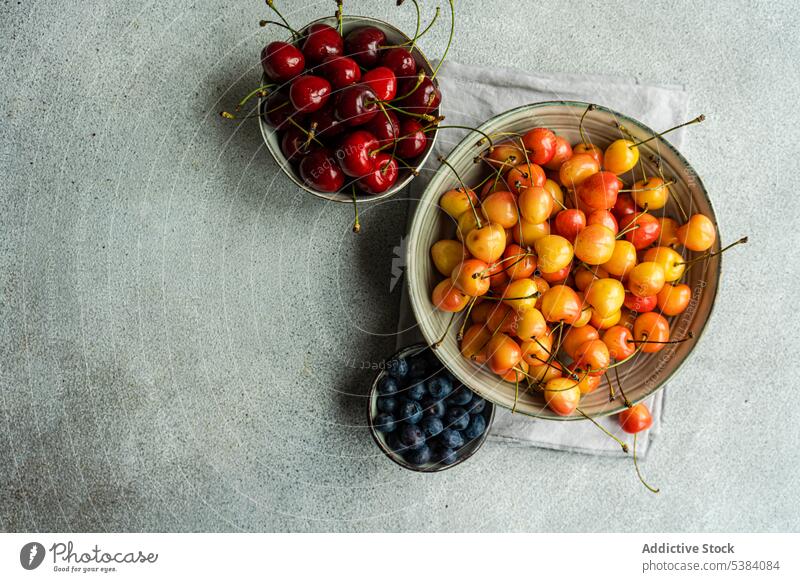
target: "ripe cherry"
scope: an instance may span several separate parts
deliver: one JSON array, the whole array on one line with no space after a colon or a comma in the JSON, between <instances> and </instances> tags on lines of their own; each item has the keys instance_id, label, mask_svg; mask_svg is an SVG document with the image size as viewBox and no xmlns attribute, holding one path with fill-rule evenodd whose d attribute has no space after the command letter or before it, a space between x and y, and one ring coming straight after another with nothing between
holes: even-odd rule
<instances>
[{"instance_id":1,"label":"ripe cherry","mask_svg":"<svg viewBox=\"0 0 800 582\"><path fill-rule=\"evenodd\" d=\"M400 123L396 114L390 110L386 110L374 116L365 126L365 129L369 131L376 137L380 146L383 146L395 141L400 136Z\"/></svg>"},{"instance_id":2,"label":"ripe cherry","mask_svg":"<svg viewBox=\"0 0 800 582\"><path fill-rule=\"evenodd\" d=\"M369 85L376 94L379 99L383 101L391 101L396 97L398 84L396 76L392 70L386 67L377 67L366 72L363 76L363 82Z\"/></svg>"},{"instance_id":3,"label":"ripe cherry","mask_svg":"<svg viewBox=\"0 0 800 582\"><path fill-rule=\"evenodd\" d=\"M592 325L587 325L580 327L572 327L563 335L561 348L570 358L575 359L575 354L578 347L586 341L599 339L599 333Z\"/></svg>"},{"instance_id":4,"label":"ripe cherry","mask_svg":"<svg viewBox=\"0 0 800 582\"><path fill-rule=\"evenodd\" d=\"M645 180L640 180L634 183L631 194L637 206L644 209L645 207L649 210L655 210L663 208L666 205L669 198L669 190L662 178L653 176Z\"/></svg>"},{"instance_id":5,"label":"ripe cherry","mask_svg":"<svg viewBox=\"0 0 800 582\"><path fill-rule=\"evenodd\" d=\"M529 152L528 156L530 161L541 166L551 161L556 153L557 138L555 134L550 130L546 128L534 128L523 135L522 140L523 145Z\"/></svg>"},{"instance_id":6,"label":"ripe cherry","mask_svg":"<svg viewBox=\"0 0 800 582\"><path fill-rule=\"evenodd\" d=\"M647 247L653 243L658 239L660 232L660 223L655 217L647 213L642 213L635 215L628 215L620 220L620 226L621 232L626 232L625 237L628 241L632 243L637 250L641 250Z\"/></svg>"},{"instance_id":7,"label":"ripe cherry","mask_svg":"<svg viewBox=\"0 0 800 582\"><path fill-rule=\"evenodd\" d=\"M616 240L614 244L614 248L610 259L601 266L611 275L621 279L625 277L636 264L637 260L637 253L633 244L626 240Z\"/></svg>"},{"instance_id":8,"label":"ripe cherry","mask_svg":"<svg viewBox=\"0 0 800 582\"><path fill-rule=\"evenodd\" d=\"M334 106L334 113L337 119L352 126L364 124L368 122L375 116L378 111L378 100L376 95L372 88L367 85L362 83L351 85L339 91L336 95Z\"/></svg>"},{"instance_id":9,"label":"ripe cherry","mask_svg":"<svg viewBox=\"0 0 800 582\"><path fill-rule=\"evenodd\" d=\"M536 260L532 252L528 252L520 246L515 244L508 244L503 254L503 264L505 272L509 275L510 279L513 280L531 277L536 269Z\"/></svg>"},{"instance_id":10,"label":"ripe cherry","mask_svg":"<svg viewBox=\"0 0 800 582\"><path fill-rule=\"evenodd\" d=\"M685 284L672 285L667 283L657 294L657 304L662 314L669 316L673 316L681 314L687 309L692 297L692 293L690 287Z\"/></svg>"},{"instance_id":11,"label":"ripe cherry","mask_svg":"<svg viewBox=\"0 0 800 582\"><path fill-rule=\"evenodd\" d=\"M695 251L706 251L712 246L716 239L716 230L714 225L709 218L701 214L693 214L685 224L679 227L676 234L680 243L690 250Z\"/></svg>"},{"instance_id":12,"label":"ripe cherry","mask_svg":"<svg viewBox=\"0 0 800 582\"><path fill-rule=\"evenodd\" d=\"M321 148L312 140L308 140L308 135L297 127L291 126L282 134L280 144L281 151L288 160L293 163L297 163L305 156Z\"/></svg>"},{"instance_id":13,"label":"ripe cherry","mask_svg":"<svg viewBox=\"0 0 800 582\"><path fill-rule=\"evenodd\" d=\"M636 341L644 342L642 351L646 353L654 353L659 351L664 348L665 344L656 342L666 342L669 340L670 330L668 321L658 313L651 311L639 315L634 322L633 334Z\"/></svg>"},{"instance_id":14,"label":"ripe cherry","mask_svg":"<svg viewBox=\"0 0 800 582\"><path fill-rule=\"evenodd\" d=\"M344 42L346 53L350 56L364 68L372 68L377 64L380 57L381 46L386 43L386 37L384 32L377 28L370 26L365 26L350 31L345 37Z\"/></svg>"},{"instance_id":15,"label":"ripe cherry","mask_svg":"<svg viewBox=\"0 0 800 582\"><path fill-rule=\"evenodd\" d=\"M399 170L397 162L392 156L382 153L377 153L375 156L375 170L359 179L358 183L359 187L368 193L373 194L378 194L384 192L390 188L396 183L399 174Z\"/></svg>"},{"instance_id":16,"label":"ripe cherry","mask_svg":"<svg viewBox=\"0 0 800 582\"><path fill-rule=\"evenodd\" d=\"M573 189L577 188L583 181L600 171L600 166L596 160L588 154L576 154L564 162L559 169L559 178L561 183L568 188Z\"/></svg>"},{"instance_id":17,"label":"ripe cherry","mask_svg":"<svg viewBox=\"0 0 800 582\"><path fill-rule=\"evenodd\" d=\"M602 339L606 346L610 357L617 361L624 360L633 354L636 348L633 339L632 331L623 325L615 325L606 330L603 334Z\"/></svg>"},{"instance_id":18,"label":"ripe cherry","mask_svg":"<svg viewBox=\"0 0 800 582\"><path fill-rule=\"evenodd\" d=\"M547 235L535 241L534 245L537 253L539 267L543 272L552 273L564 268L570 263L573 257L573 248L569 241L563 237L556 235Z\"/></svg>"},{"instance_id":19,"label":"ripe cherry","mask_svg":"<svg viewBox=\"0 0 800 582\"><path fill-rule=\"evenodd\" d=\"M402 80L406 78L411 78L416 76L417 68L416 62L411 52L404 48L400 47L395 47L385 51L381 59L381 65L392 70L398 79Z\"/></svg>"},{"instance_id":20,"label":"ripe cherry","mask_svg":"<svg viewBox=\"0 0 800 582\"><path fill-rule=\"evenodd\" d=\"M313 64L321 63L327 57L342 56L344 48L344 42L337 30L330 26L318 23L310 26L306 32L306 35L302 45L302 51L306 60Z\"/></svg>"},{"instance_id":21,"label":"ripe cherry","mask_svg":"<svg viewBox=\"0 0 800 582\"><path fill-rule=\"evenodd\" d=\"M292 105L298 112L309 113L321 109L327 101L331 92L331 85L327 80L321 77L313 75L303 75L295 78L290 87L289 91L289 95Z\"/></svg>"},{"instance_id":22,"label":"ripe cherry","mask_svg":"<svg viewBox=\"0 0 800 582\"><path fill-rule=\"evenodd\" d=\"M517 207L517 200L515 195L510 192L504 191L497 191L486 197L481 206L482 214L490 221L498 224L505 228L512 228L517 224L519 217Z\"/></svg>"},{"instance_id":23,"label":"ripe cherry","mask_svg":"<svg viewBox=\"0 0 800 582\"><path fill-rule=\"evenodd\" d=\"M416 119L406 118L401 121L400 128L400 137L397 142L395 153L400 157L407 159L411 159L420 155L425 151L428 141L422 125Z\"/></svg>"},{"instance_id":24,"label":"ripe cherry","mask_svg":"<svg viewBox=\"0 0 800 582\"><path fill-rule=\"evenodd\" d=\"M487 263L478 259L468 259L457 265L451 274L451 278L456 286L458 288L468 295L474 297L485 295L489 289L489 279L486 273L488 267Z\"/></svg>"},{"instance_id":25,"label":"ripe cherry","mask_svg":"<svg viewBox=\"0 0 800 582\"><path fill-rule=\"evenodd\" d=\"M487 223L467 233L464 240L466 247L473 256L487 263L494 262L502 256L506 246L506 239L505 230L501 225L494 223Z\"/></svg>"},{"instance_id":26,"label":"ripe cherry","mask_svg":"<svg viewBox=\"0 0 800 582\"><path fill-rule=\"evenodd\" d=\"M277 83L284 83L298 75L305 69L305 59L302 52L296 47L289 43L281 41L277 41L269 44L262 50L261 57L262 68L269 79Z\"/></svg>"},{"instance_id":27,"label":"ripe cherry","mask_svg":"<svg viewBox=\"0 0 800 582\"><path fill-rule=\"evenodd\" d=\"M336 192L340 190L344 183L345 175L331 153L328 150L320 149L304 157L300 162L299 171L301 177L306 184L319 191L326 192Z\"/></svg>"},{"instance_id":28,"label":"ripe cherry","mask_svg":"<svg viewBox=\"0 0 800 582\"><path fill-rule=\"evenodd\" d=\"M545 387L544 394L545 401L550 409L558 415L563 416L569 416L577 407L580 401L581 393L578 382L570 378L554 378L548 381Z\"/></svg>"},{"instance_id":29,"label":"ripe cherry","mask_svg":"<svg viewBox=\"0 0 800 582\"><path fill-rule=\"evenodd\" d=\"M432 303L439 309L448 312L458 312L463 310L469 302L469 297L457 288L451 279L444 279L434 289L432 293Z\"/></svg>"},{"instance_id":30,"label":"ripe cherry","mask_svg":"<svg viewBox=\"0 0 800 582\"><path fill-rule=\"evenodd\" d=\"M496 145L488 154L488 159L506 167L512 167L525 161L524 153L518 145L508 142Z\"/></svg>"},{"instance_id":31,"label":"ripe cherry","mask_svg":"<svg viewBox=\"0 0 800 582\"><path fill-rule=\"evenodd\" d=\"M651 261L647 261L637 264L631 271L628 276L627 285L631 293L640 297L647 297L656 295L664 287L665 281L664 270L661 264Z\"/></svg>"},{"instance_id":32,"label":"ripe cherry","mask_svg":"<svg viewBox=\"0 0 800 582\"><path fill-rule=\"evenodd\" d=\"M548 178L543 187L550 193L553 200L553 208L551 212L551 217L555 216L560 210L564 208L564 195L562 189L556 181Z\"/></svg>"},{"instance_id":33,"label":"ripe cherry","mask_svg":"<svg viewBox=\"0 0 800 582\"><path fill-rule=\"evenodd\" d=\"M489 365L493 372L497 374L503 374L517 365L522 359L522 352L520 346L512 339L507 335L503 333L496 333L489 342L486 349L489 360Z\"/></svg>"},{"instance_id":34,"label":"ripe cherry","mask_svg":"<svg viewBox=\"0 0 800 582\"><path fill-rule=\"evenodd\" d=\"M561 269L552 272L548 272L542 271L540 274L543 279L551 285L565 282L569 276L573 267L571 262Z\"/></svg>"},{"instance_id":35,"label":"ripe cherry","mask_svg":"<svg viewBox=\"0 0 800 582\"><path fill-rule=\"evenodd\" d=\"M625 295L624 306L635 313L644 313L652 311L657 307L657 296L639 297L627 291Z\"/></svg>"},{"instance_id":36,"label":"ripe cherry","mask_svg":"<svg viewBox=\"0 0 800 582\"><path fill-rule=\"evenodd\" d=\"M471 190L465 190L458 188L446 192L440 197L439 204L442 209L452 218L457 219L464 214L468 213L472 214L471 208L479 203L476 194Z\"/></svg>"},{"instance_id":37,"label":"ripe cherry","mask_svg":"<svg viewBox=\"0 0 800 582\"><path fill-rule=\"evenodd\" d=\"M326 78L330 82L333 89L337 90L358 82L362 77L360 68L354 60L348 57L336 56L332 56L327 58L323 61L321 69Z\"/></svg>"},{"instance_id":38,"label":"ripe cherry","mask_svg":"<svg viewBox=\"0 0 800 582\"><path fill-rule=\"evenodd\" d=\"M663 246L668 247L672 247L680 243L677 235L677 231L679 227L678 222L669 217L660 217L658 219L661 226L660 243Z\"/></svg>"},{"instance_id":39,"label":"ripe cherry","mask_svg":"<svg viewBox=\"0 0 800 582\"><path fill-rule=\"evenodd\" d=\"M529 278L512 281L508 284L503 293L503 302L510 306L519 313L535 308L536 306L539 289L535 281Z\"/></svg>"},{"instance_id":40,"label":"ripe cherry","mask_svg":"<svg viewBox=\"0 0 800 582\"><path fill-rule=\"evenodd\" d=\"M587 154L592 156L598 163L602 168L603 164L604 158L603 150L597 146L593 144L589 143L580 143L573 148L573 154Z\"/></svg>"},{"instance_id":41,"label":"ripe cherry","mask_svg":"<svg viewBox=\"0 0 800 582\"><path fill-rule=\"evenodd\" d=\"M521 218L519 224L514 226L512 229L513 240L520 245L530 246L534 245L536 240L550 234L550 226L549 222L544 222L536 224Z\"/></svg>"},{"instance_id":42,"label":"ripe cherry","mask_svg":"<svg viewBox=\"0 0 800 582\"><path fill-rule=\"evenodd\" d=\"M485 326L480 323L475 323L468 328L465 332L460 347L460 353L466 358L475 361L479 359L479 354L484 351L492 334Z\"/></svg>"},{"instance_id":43,"label":"ripe cherry","mask_svg":"<svg viewBox=\"0 0 800 582\"><path fill-rule=\"evenodd\" d=\"M337 158L345 174L349 176L359 178L375 171L376 167L376 156L373 152L378 148L378 141L372 134L364 130L357 130L346 135L341 141L336 153Z\"/></svg>"},{"instance_id":44,"label":"ripe cherry","mask_svg":"<svg viewBox=\"0 0 800 582\"><path fill-rule=\"evenodd\" d=\"M545 292L542 298L541 312L547 321L555 323L562 322L568 324L572 324L580 318L581 314L581 301L575 292L571 287L564 285L555 285Z\"/></svg>"},{"instance_id":45,"label":"ripe cherry","mask_svg":"<svg viewBox=\"0 0 800 582\"><path fill-rule=\"evenodd\" d=\"M600 171L590 176L581 182L578 186L576 191L580 200L592 210L606 210L612 208L616 203L621 183L619 179L613 173L605 171Z\"/></svg>"},{"instance_id":46,"label":"ripe cherry","mask_svg":"<svg viewBox=\"0 0 800 582\"><path fill-rule=\"evenodd\" d=\"M621 282L615 279L609 278L604 278L593 282L585 291L585 298L587 302L601 318L606 318L619 311L624 302L625 295L625 291Z\"/></svg>"},{"instance_id":47,"label":"ripe cherry","mask_svg":"<svg viewBox=\"0 0 800 582\"><path fill-rule=\"evenodd\" d=\"M459 216L457 220L457 238L462 241L466 240L466 236L474 229L478 228L478 219L475 212L468 210Z\"/></svg>"},{"instance_id":48,"label":"ripe cherry","mask_svg":"<svg viewBox=\"0 0 800 582\"><path fill-rule=\"evenodd\" d=\"M626 432L630 434L635 434L648 429L652 426L652 417L650 412L645 404L639 403L620 412L618 418L621 428Z\"/></svg>"},{"instance_id":49,"label":"ripe cherry","mask_svg":"<svg viewBox=\"0 0 800 582\"><path fill-rule=\"evenodd\" d=\"M519 210L525 219L533 223L541 223L547 220L551 215L554 202L550 192L543 187L535 186L532 186L522 189L518 200Z\"/></svg>"},{"instance_id":50,"label":"ripe cherry","mask_svg":"<svg viewBox=\"0 0 800 582\"><path fill-rule=\"evenodd\" d=\"M525 311L517 316L515 331L517 337L524 341L527 341L545 336L547 332L547 325L543 315L538 309L533 308Z\"/></svg>"},{"instance_id":51,"label":"ripe cherry","mask_svg":"<svg viewBox=\"0 0 800 582\"><path fill-rule=\"evenodd\" d=\"M574 274L575 287L581 291L585 291L595 280L600 279L607 278L609 274L604 267L596 266L580 265Z\"/></svg>"},{"instance_id":52,"label":"ripe cherry","mask_svg":"<svg viewBox=\"0 0 800 582\"><path fill-rule=\"evenodd\" d=\"M611 143L607 148L604 154L604 166L606 170L615 174L619 175L629 171L636 165L639 159L639 148L632 142L625 139L620 139Z\"/></svg>"},{"instance_id":53,"label":"ripe cherry","mask_svg":"<svg viewBox=\"0 0 800 582\"><path fill-rule=\"evenodd\" d=\"M431 248L431 255L435 268L443 275L449 277L455 267L468 258L469 254L461 241L442 239L433 244Z\"/></svg>"},{"instance_id":54,"label":"ripe cherry","mask_svg":"<svg viewBox=\"0 0 800 582\"><path fill-rule=\"evenodd\" d=\"M565 209L557 213L555 218L554 225L558 234L563 237L571 243L574 243L578 233L586 227L586 217L584 211L577 209Z\"/></svg>"},{"instance_id":55,"label":"ripe cherry","mask_svg":"<svg viewBox=\"0 0 800 582\"><path fill-rule=\"evenodd\" d=\"M559 171L564 162L572 157L573 151L569 142L561 136L556 136L556 143L554 155L548 163L547 161L544 165L547 169Z\"/></svg>"},{"instance_id":56,"label":"ripe cherry","mask_svg":"<svg viewBox=\"0 0 800 582\"><path fill-rule=\"evenodd\" d=\"M643 261L652 261L661 265L664 271L665 277L665 281L669 282L676 281L681 278L686 268L683 257L676 251L668 247L661 246L648 249L643 256Z\"/></svg>"},{"instance_id":57,"label":"ripe cherry","mask_svg":"<svg viewBox=\"0 0 800 582\"><path fill-rule=\"evenodd\" d=\"M574 252L576 257L588 265L600 265L610 260L615 249L615 234L612 230L601 224L594 224L586 227L577 234L574 244Z\"/></svg>"},{"instance_id":58,"label":"ripe cherry","mask_svg":"<svg viewBox=\"0 0 800 582\"><path fill-rule=\"evenodd\" d=\"M592 315L590 321L591 325L600 330L604 330L616 325L620 322L622 315L621 310L616 311L606 316L601 315L592 307Z\"/></svg>"},{"instance_id":59,"label":"ripe cherry","mask_svg":"<svg viewBox=\"0 0 800 582\"><path fill-rule=\"evenodd\" d=\"M532 186L544 186L546 180L546 176L543 169L535 163L524 163L517 165L509 170L505 177L506 182L517 192L524 188Z\"/></svg>"},{"instance_id":60,"label":"ripe cherry","mask_svg":"<svg viewBox=\"0 0 800 582\"><path fill-rule=\"evenodd\" d=\"M598 339L593 339L585 342L577 347L574 355L575 361L575 367L583 371L588 371L589 375L598 376L604 374L610 363L610 356L609 351L605 343Z\"/></svg>"},{"instance_id":61,"label":"ripe cherry","mask_svg":"<svg viewBox=\"0 0 800 582\"><path fill-rule=\"evenodd\" d=\"M597 224L601 224L613 231L615 235L620 230L616 219L610 211L606 210L596 210L587 215L586 222L587 225Z\"/></svg>"},{"instance_id":62,"label":"ripe cherry","mask_svg":"<svg viewBox=\"0 0 800 582\"><path fill-rule=\"evenodd\" d=\"M407 79L401 86L399 90L400 94L405 96L400 102L400 107L409 112L415 114L426 114L436 109L439 105L441 101L441 92L434 82L426 75L417 86L417 79Z\"/></svg>"},{"instance_id":63,"label":"ripe cherry","mask_svg":"<svg viewBox=\"0 0 800 582\"><path fill-rule=\"evenodd\" d=\"M625 216L635 214L638 212L636 205L632 197L629 193L623 192L618 195L616 202L612 210L612 212L618 221L621 221Z\"/></svg>"}]
</instances>

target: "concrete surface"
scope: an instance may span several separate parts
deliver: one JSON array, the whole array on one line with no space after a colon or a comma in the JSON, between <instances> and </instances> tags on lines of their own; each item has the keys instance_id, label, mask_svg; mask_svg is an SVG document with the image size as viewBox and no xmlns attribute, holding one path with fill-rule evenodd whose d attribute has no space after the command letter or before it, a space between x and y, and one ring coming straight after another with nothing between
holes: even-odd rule
<instances>
[{"instance_id":1,"label":"concrete surface","mask_svg":"<svg viewBox=\"0 0 800 582\"><path fill-rule=\"evenodd\" d=\"M616 73L658 83L685 83L694 109L709 119L692 133L685 152L712 194L726 240L749 234L751 243L728 256L714 319L671 393L667 424L643 470L663 491L655 497L639 486L630 462L489 444L473 461L438 476L405 473L380 455L364 428L363 399L372 365L392 348L400 288L389 291L391 259L404 227L405 203L400 198L363 211L364 234L349 234L350 207L329 205L298 192L267 157L255 124L226 124L216 115L256 83L258 50L279 32L259 29L257 21L268 16L263 2L57 2L0 2L0 193L0 527L4 530L336 530L775 531L800 529L797 382L798 203L798 13L793 2L561 2L461 2L453 59L557 72ZM406 30L413 30L413 7L395 8L393 0L346 1L349 12L383 15ZM285 5L288 18L299 24L334 10L334 1ZM421 44L433 56L440 54L446 38L444 22ZM432 14L436 2L425 1L424 14Z\"/></svg>"}]
</instances>

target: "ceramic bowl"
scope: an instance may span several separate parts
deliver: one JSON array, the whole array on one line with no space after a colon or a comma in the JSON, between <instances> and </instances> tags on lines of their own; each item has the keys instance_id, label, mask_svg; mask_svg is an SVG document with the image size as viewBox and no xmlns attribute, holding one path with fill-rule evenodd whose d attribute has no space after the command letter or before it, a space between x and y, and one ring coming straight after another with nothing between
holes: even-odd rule
<instances>
[{"instance_id":1,"label":"ceramic bowl","mask_svg":"<svg viewBox=\"0 0 800 582\"><path fill-rule=\"evenodd\" d=\"M432 290L441 277L435 270L429 252L433 243L442 238L455 238L454 222L438 207L439 196L448 189L459 187L453 171L442 165L433 176L422 196L411 225L407 250L407 281L412 308L425 339L432 345L444 332L451 314L435 310L430 299ZM670 345L655 354L640 354L632 361L619 367L626 394L632 402L639 402L665 385L685 361L699 340L712 311L720 278L721 257L714 257L695 266L684 280L692 290L691 304L683 314L671 318L671 338L680 338L693 331L694 340ZM531 390L520 394L515 407L515 386L462 357L454 333L450 333L436 353L456 378L489 401L527 415L556 420L583 420L582 416L559 417L547 408L540 392ZM658 174L652 156L660 156L665 177L676 180L671 187L672 197L664 211L681 222L676 197L688 214L703 213L717 225L711 202L699 177L683 156L666 139L658 138L640 147L641 157L649 175ZM543 102L524 106L502 113L483 124L479 129L486 133L507 132L524 132L536 126L548 127L574 144L580 141L578 125L587 104L578 102ZM654 131L636 120L602 107L586 116L585 128L594 144L603 147L623 136L616 123L622 124L637 142L655 135ZM459 143L447 158L466 183L476 183L483 172L482 164L474 163L479 135L473 131ZM619 399L609 402L608 390L600 388L582 398L581 409L591 417L610 415L623 410L623 404ZM621 176L627 185L633 182L629 174ZM717 240L711 250L719 250L719 235ZM684 251L686 257L699 255Z\"/></svg>"},{"instance_id":2,"label":"ceramic bowl","mask_svg":"<svg viewBox=\"0 0 800 582\"><path fill-rule=\"evenodd\" d=\"M373 438L380 449L388 458L404 468L418 472L429 473L442 471L453 467L465 461L476 453L483 445L490 430L494 415L494 405L488 401L482 413L486 421L486 428L481 436L468 442L464 446L457 450L457 460L449 465L434 462L420 466L409 463L402 455L394 451L388 444L384 434L376 430L373 420L379 412L377 408L378 393L377 388L379 381L386 375L386 371L382 369L374 378L369 394L367 410L368 425ZM423 343L418 343L402 349L385 361L395 358L409 358L427 349L427 345Z\"/></svg>"},{"instance_id":3,"label":"ceramic bowl","mask_svg":"<svg viewBox=\"0 0 800 582\"><path fill-rule=\"evenodd\" d=\"M264 121L263 117L259 115L259 122L262 135L269 152L284 173L300 188L320 198L336 202L352 203L352 195L349 188L350 179L346 180L346 185L343 191L331 193L317 191L305 184L298 174L296 165L291 164L281 150L279 132ZM343 20L343 35L356 28L364 26L373 26L383 31L389 43L393 45L404 43L410 40L406 34L387 22L369 17L344 15ZM362 202L372 202L388 198L404 188L416 177L412 170L401 166L398 179L394 186L382 193L373 195L363 193L357 194L357 201ZM438 131L427 133L428 141L426 149L415 161L414 169L418 171L426 162L433 148ZM434 69L417 45L412 52L417 64L418 70L424 70L430 77ZM302 35L313 24L321 23L335 27L339 24L335 17L325 17L311 22L299 31ZM429 113L434 116L439 115L439 108ZM262 103L260 99L257 111L261 111ZM438 83L434 78L434 83L438 88Z\"/></svg>"}]
</instances>

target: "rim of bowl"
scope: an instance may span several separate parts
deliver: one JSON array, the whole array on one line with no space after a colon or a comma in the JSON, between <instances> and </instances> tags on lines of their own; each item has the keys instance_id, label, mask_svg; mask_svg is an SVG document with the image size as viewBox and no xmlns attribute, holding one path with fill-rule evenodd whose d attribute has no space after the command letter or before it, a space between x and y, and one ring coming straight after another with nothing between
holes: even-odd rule
<instances>
[{"instance_id":1,"label":"rim of bowl","mask_svg":"<svg viewBox=\"0 0 800 582\"><path fill-rule=\"evenodd\" d=\"M684 156L667 140L642 122L604 106L581 101L563 100L552 100L521 105L503 112L492 117L476 128L485 131L488 126L494 125L510 115L524 111L530 111L549 106L562 106L585 109L589 105L636 126L641 130L655 137L655 141L669 149L683 166L696 176L696 190L708 203L716 233L715 245L719 246L720 237L718 221L712 202L701 178ZM707 317L700 325L699 329L685 357L679 361L674 369L659 383L631 401L634 405L641 402L664 387L684 366L702 337L713 314L721 281L722 255L717 255L716 270L717 284L714 288ZM414 261L413 256L416 245L410 242L406 252L406 283L414 316L419 321L417 306L413 300L414 294L410 279L414 270L410 268ZM567 421L583 421L588 420L581 415L560 416L553 414L536 414L518 409L515 413L544 420ZM461 382L489 402L507 409L511 408L493 400L467 382L444 360L440 359L441 363ZM479 132L472 130L450 151L445 160L454 152L472 143ZM600 418L616 414L627 408L623 403L614 408L597 413L589 414L589 418ZM416 230L422 204L417 204L409 233L411 234ZM433 177L420 197L420 202L429 194ZM446 166L442 165L434 171L434 175L444 171ZM424 329L419 325L421 332L425 335ZM415 237L409 236L411 242Z\"/></svg>"},{"instance_id":2,"label":"rim of bowl","mask_svg":"<svg viewBox=\"0 0 800 582\"><path fill-rule=\"evenodd\" d=\"M258 98L258 119L262 138L270 154L283 173L297 186L309 193L321 199L339 203L353 203L353 196L343 192L322 192L314 190L307 185L295 174L291 165L282 153L274 149L269 140L269 135L276 132L265 122L261 113L263 98ZM362 194L356 196L356 202L361 203L374 202L388 198L405 188L416 176L410 171L408 176L384 192L376 195ZM374 24L379 24L397 34L405 40L411 40L404 32L395 26L383 20L367 16L353 15L343 15L343 22ZM439 132L438 128L430 134L426 150L412 168L418 171L426 164L433 150ZM419 57L425 70L429 74L433 71L433 67L419 46L415 44L412 54L415 58ZM298 31L302 34L311 26L318 23L330 24L331 22L339 23L335 16L327 16L309 22ZM441 110L441 101L439 105L431 114L438 114ZM439 88L438 80L434 78L432 82ZM291 38L286 41L291 42Z\"/></svg>"},{"instance_id":3,"label":"rim of bowl","mask_svg":"<svg viewBox=\"0 0 800 582\"><path fill-rule=\"evenodd\" d=\"M447 465L435 463L428 467L420 467L407 462L402 456L388 448L382 440L374 426L372 415L373 402L377 401L377 385L379 380L387 374L385 368L379 371L374 378L369 393L367 405L367 419L371 436L382 452L392 461L403 468L422 473L434 473L443 471L456 466L470 458L481 449L485 442L494 419L496 405L491 401L484 398L490 408L484 432L478 439L474 439L460 449L472 445L472 449L457 459L454 463ZM411 355L415 355L430 347L423 342L419 342L403 348L392 355L389 359Z\"/></svg>"}]
</instances>

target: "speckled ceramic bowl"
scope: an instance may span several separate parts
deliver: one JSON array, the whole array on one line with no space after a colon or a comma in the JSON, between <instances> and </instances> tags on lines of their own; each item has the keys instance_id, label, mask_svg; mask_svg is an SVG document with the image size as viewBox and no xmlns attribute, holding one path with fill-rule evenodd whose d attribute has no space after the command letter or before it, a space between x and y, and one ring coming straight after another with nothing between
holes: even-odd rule
<instances>
[{"instance_id":1,"label":"speckled ceramic bowl","mask_svg":"<svg viewBox=\"0 0 800 582\"><path fill-rule=\"evenodd\" d=\"M486 429L481 436L468 442L457 451L457 460L449 465L433 462L420 466L409 463L402 455L394 451L388 444L384 434L376 430L373 421L378 412L377 405L378 394L377 387L379 382L386 374L386 370L381 370L374 378L369 394L367 412L368 425L374 440L383 453L393 461L404 468L414 471L427 473L438 472L451 468L465 461L475 454L484 443L490 430L494 415L494 405L488 401L482 413L486 421ZM422 343L418 343L402 349L388 359L388 361L394 358L407 358L415 355L425 350L428 346Z\"/></svg>"},{"instance_id":2,"label":"speckled ceramic bowl","mask_svg":"<svg viewBox=\"0 0 800 582\"><path fill-rule=\"evenodd\" d=\"M259 116L259 122L262 135L268 150L281 169L297 186L318 197L336 202L352 203L352 195L349 191L351 179L347 179L344 191L331 193L317 191L305 184L298 174L296 165L292 164L281 151L279 133ZM404 43L410 40L406 34L387 22L369 17L344 15L343 20L343 34L362 26L373 26L383 31L389 43L393 45ZM385 192L375 195L361 193L357 195L358 202L372 202L388 198L406 187L416 176L412 170L401 166L397 182ZM425 150L415 161L414 169L418 171L426 162L433 148L438 131L427 132L428 142ZM419 69L423 70L430 76L433 72L433 68L419 47L415 46L412 52ZM298 32L302 34L313 24L321 23L336 27L339 23L335 17L326 17L311 22ZM439 108L429 113L435 116L439 115ZM261 111L262 103L260 99L257 111ZM434 83L438 88L438 83L434 78Z\"/></svg>"},{"instance_id":3,"label":"speckled ceramic bowl","mask_svg":"<svg viewBox=\"0 0 800 582\"><path fill-rule=\"evenodd\" d=\"M454 223L437 205L443 191L459 186L453 172L442 164L432 178L419 203L411 226L407 251L407 280L412 308L424 337L431 344L443 335L451 314L435 310L430 299L432 289L441 278L434 268L429 251L433 243L442 238L455 238ZM670 318L672 338L683 337L691 330L695 336L692 341L669 345L656 354L641 354L619 368L626 394L633 402L639 402L663 386L685 361L698 341L712 311L720 276L720 257L714 257L694 267L685 280L694 292L689 307L683 314ZM714 210L702 182L684 157L662 137L639 147L648 175L658 174L650 155L660 155L665 176L676 181L671 188L673 195L665 210L668 216L680 218L675 196L688 214L702 213L716 223ZM579 121L588 104L577 102L545 102L523 106L501 114L484 123L479 129L485 132L523 132L538 126L548 127L573 143L579 142ZM515 404L515 386L462 357L454 333L450 333L437 352L440 359L460 381L491 402L510 409ZM602 107L587 116L584 126L594 144L604 147L623 136L615 123L621 123L637 141L654 136L654 131L637 121ZM484 171L482 164L473 163L480 135L472 132L446 157L467 183L476 183ZM533 390L521 393L516 404L516 412L537 417L558 420L583 420L582 416L559 417L547 408L541 393ZM608 390L598 389L581 400L581 408L588 416L597 417L619 412L624 407L619 399L609 402ZM624 182L631 183L631 175L623 175ZM719 250L719 235L717 240L711 250Z\"/></svg>"}]
</instances>

